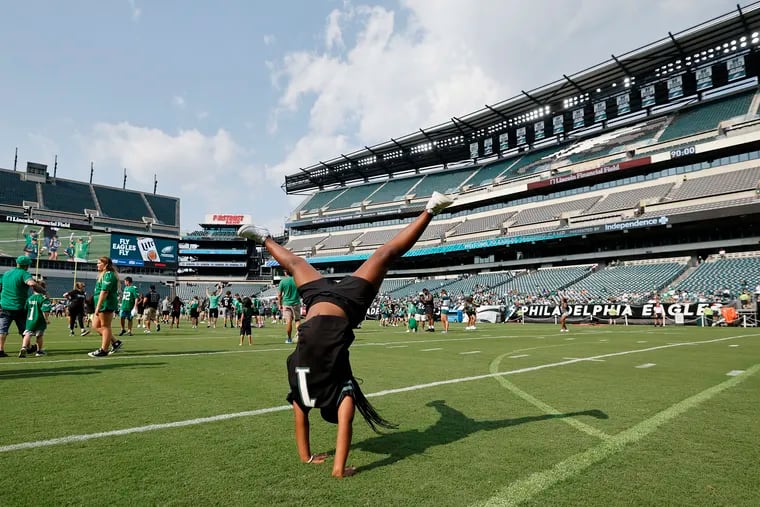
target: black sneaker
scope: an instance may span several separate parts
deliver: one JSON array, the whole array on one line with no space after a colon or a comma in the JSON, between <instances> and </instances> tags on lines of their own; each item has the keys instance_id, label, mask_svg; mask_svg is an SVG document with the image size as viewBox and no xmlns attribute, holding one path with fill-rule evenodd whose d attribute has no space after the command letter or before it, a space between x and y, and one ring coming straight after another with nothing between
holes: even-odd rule
<instances>
[{"instance_id":1,"label":"black sneaker","mask_svg":"<svg viewBox=\"0 0 760 507\"><path fill-rule=\"evenodd\" d=\"M31 353L35 353L38 349L37 345L35 344L31 344L27 349L27 350L31 355Z\"/></svg>"},{"instance_id":2,"label":"black sneaker","mask_svg":"<svg viewBox=\"0 0 760 507\"><path fill-rule=\"evenodd\" d=\"M90 331L89 329L82 329L80 336L82 336L82 337L87 335L91 332Z\"/></svg>"},{"instance_id":3,"label":"black sneaker","mask_svg":"<svg viewBox=\"0 0 760 507\"><path fill-rule=\"evenodd\" d=\"M0 357L8 357L8 354L4 351L0 351Z\"/></svg>"},{"instance_id":4,"label":"black sneaker","mask_svg":"<svg viewBox=\"0 0 760 507\"><path fill-rule=\"evenodd\" d=\"M160 324L158 322L156 326L156 331L159 332L160 332L161 328Z\"/></svg>"},{"instance_id":5,"label":"black sneaker","mask_svg":"<svg viewBox=\"0 0 760 507\"><path fill-rule=\"evenodd\" d=\"M45 350L38 350L35 354L36 357L42 357L47 355L47 354Z\"/></svg>"},{"instance_id":6,"label":"black sneaker","mask_svg":"<svg viewBox=\"0 0 760 507\"><path fill-rule=\"evenodd\" d=\"M95 350L95 351L88 353L88 356L96 358L104 357L108 357L108 352L104 351L100 349Z\"/></svg>"},{"instance_id":7,"label":"black sneaker","mask_svg":"<svg viewBox=\"0 0 760 507\"><path fill-rule=\"evenodd\" d=\"M28 352L26 348L22 347L19 352L18 356L19 358L23 358L27 357L27 352Z\"/></svg>"},{"instance_id":8,"label":"black sneaker","mask_svg":"<svg viewBox=\"0 0 760 507\"><path fill-rule=\"evenodd\" d=\"M122 329L119 334L118 336L124 336L126 334L126 330L124 329Z\"/></svg>"},{"instance_id":9,"label":"black sneaker","mask_svg":"<svg viewBox=\"0 0 760 507\"><path fill-rule=\"evenodd\" d=\"M69 334L69 336L74 336L75 334L73 330L71 330Z\"/></svg>"},{"instance_id":10,"label":"black sneaker","mask_svg":"<svg viewBox=\"0 0 760 507\"><path fill-rule=\"evenodd\" d=\"M111 350L107 353L110 355L119 352L121 349L123 344L121 340L116 340L112 345Z\"/></svg>"}]
</instances>

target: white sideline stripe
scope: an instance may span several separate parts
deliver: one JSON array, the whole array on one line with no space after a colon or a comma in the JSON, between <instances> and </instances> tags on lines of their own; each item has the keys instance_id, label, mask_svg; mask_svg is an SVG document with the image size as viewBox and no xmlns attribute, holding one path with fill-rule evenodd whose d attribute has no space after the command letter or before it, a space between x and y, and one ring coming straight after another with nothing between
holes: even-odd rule
<instances>
[{"instance_id":1,"label":"white sideline stripe","mask_svg":"<svg viewBox=\"0 0 760 507\"><path fill-rule=\"evenodd\" d=\"M583 452L574 455L545 470L536 472L525 478L514 482L489 499L477 505L486 506L513 506L529 500L558 483L574 476L645 438L665 424L689 410L694 408L726 390L739 384L760 370L760 363L748 369L746 373L732 378L677 403L634 426Z\"/></svg>"},{"instance_id":2,"label":"white sideline stripe","mask_svg":"<svg viewBox=\"0 0 760 507\"><path fill-rule=\"evenodd\" d=\"M582 360L594 362L606 362L602 359L590 359L571 357L565 357L562 359L567 359Z\"/></svg>"},{"instance_id":3,"label":"white sideline stripe","mask_svg":"<svg viewBox=\"0 0 760 507\"><path fill-rule=\"evenodd\" d=\"M514 359L520 358L529 357L529 354L521 354L517 355L509 356L509 358Z\"/></svg>"},{"instance_id":4,"label":"white sideline stripe","mask_svg":"<svg viewBox=\"0 0 760 507\"><path fill-rule=\"evenodd\" d=\"M409 346L407 345L393 345L385 347L389 349L403 348L407 348Z\"/></svg>"},{"instance_id":5,"label":"white sideline stripe","mask_svg":"<svg viewBox=\"0 0 760 507\"><path fill-rule=\"evenodd\" d=\"M634 367L636 368L643 369L652 367L657 365L654 363L645 363Z\"/></svg>"},{"instance_id":6,"label":"white sideline stripe","mask_svg":"<svg viewBox=\"0 0 760 507\"><path fill-rule=\"evenodd\" d=\"M478 354L482 352L478 350L475 351L461 352L460 351L460 355Z\"/></svg>"},{"instance_id":7,"label":"white sideline stripe","mask_svg":"<svg viewBox=\"0 0 760 507\"><path fill-rule=\"evenodd\" d=\"M250 411L212 416L168 423L154 424L143 426L90 434L74 435L46 440L7 445L0 447L0 453L50 446L66 444L101 438L126 435L151 431L197 425L207 423L227 420L289 410L290 406L286 405L284 406L272 407Z\"/></svg>"},{"instance_id":8,"label":"white sideline stripe","mask_svg":"<svg viewBox=\"0 0 760 507\"><path fill-rule=\"evenodd\" d=\"M106 432L68 436L45 440L0 446L0 453L84 441L111 436L124 435L149 431L196 425L205 423L258 415L274 412L289 410L291 406L279 406L248 411L160 424L155 424ZM584 361L677 347L684 344L675 344L652 347L644 349L631 350L578 359L569 360L518 369L514 370L446 380L387 390L367 394L366 397L377 397L413 391L446 385L529 372L577 363ZM706 344L760 335L741 335L697 342L692 344Z\"/></svg>"},{"instance_id":9,"label":"white sideline stripe","mask_svg":"<svg viewBox=\"0 0 760 507\"><path fill-rule=\"evenodd\" d=\"M733 370L729 372L725 375L735 377L744 373L744 370Z\"/></svg>"},{"instance_id":10,"label":"white sideline stripe","mask_svg":"<svg viewBox=\"0 0 760 507\"><path fill-rule=\"evenodd\" d=\"M640 340L642 341L638 341L636 342L640 344L647 343L647 341L645 340Z\"/></svg>"},{"instance_id":11,"label":"white sideline stripe","mask_svg":"<svg viewBox=\"0 0 760 507\"><path fill-rule=\"evenodd\" d=\"M739 345L737 344L733 344L729 345L729 347L739 347Z\"/></svg>"},{"instance_id":12,"label":"white sideline stripe","mask_svg":"<svg viewBox=\"0 0 760 507\"><path fill-rule=\"evenodd\" d=\"M443 350L442 348L431 348L427 349L423 349L420 351L426 352L430 351L434 351Z\"/></svg>"}]
</instances>

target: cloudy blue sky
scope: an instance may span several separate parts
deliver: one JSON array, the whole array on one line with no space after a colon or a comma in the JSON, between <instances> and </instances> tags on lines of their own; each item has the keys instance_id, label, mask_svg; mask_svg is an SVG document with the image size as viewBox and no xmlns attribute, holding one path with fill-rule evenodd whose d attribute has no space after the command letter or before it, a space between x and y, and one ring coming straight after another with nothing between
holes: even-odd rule
<instances>
[{"instance_id":1,"label":"cloudy blue sky","mask_svg":"<svg viewBox=\"0 0 760 507\"><path fill-rule=\"evenodd\" d=\"M156 173L159 193L181 197L182 230L193 230L208 212L247 213L274 231L281 231L286 217L305 197L286 195L281 188L286 175L323 160L434 125L555 80L625 52L734 9L736 0L404 0L392 1L284 0L267 2L251 0L196 1L174 0L0 0L2 23L0 37L0 167L12 169L14 150L18 146L20 167L28 160L52 164L56 153L59 159L58 177L87 181L91 160L95 164L94 183L121 186L124 167L128 172L127 188L151 191Z\"/></svg>"}]
</instances>

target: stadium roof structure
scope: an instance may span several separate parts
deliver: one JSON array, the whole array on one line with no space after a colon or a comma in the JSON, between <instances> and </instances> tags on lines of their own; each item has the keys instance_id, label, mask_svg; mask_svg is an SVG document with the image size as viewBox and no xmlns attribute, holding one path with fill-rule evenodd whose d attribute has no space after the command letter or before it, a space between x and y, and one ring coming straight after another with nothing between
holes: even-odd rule
<instances>
[{"instance_id":1,"label":"stadium roof structure","mask_svg":"<svg viewBox=\"0 0 760 507\"><path fill-rule=\"evenodd\" d=\"M654 86L658 105L669 102L666 81L681 75L686 92L696 93L695 74L698 69L710 68L713 88L729 84L727 62L740 56L746 56L746 76L758 76L760 65L760 2L755 2L675 34L669 32L667 37L619 56L612 55L609 60L544 86L528 91L523 91L517 96L461 117L452 117L448 122L410 134L327 161L322 161L285 178L284 189L287 193L299 193L420 171L424 168L440 166L527 149L538 140L558 137L560 141L573 129L573 113L582 109L587 126L597 122L594 118L594 104L608 101L606 119L618 117L614 98L629 93L631 114L645 110L638 95L630 92ZM552 133L552 123L559 117L566 127L559 136ZM538 129L546 129L538 136Z\"/></svg>"}]
</instances>

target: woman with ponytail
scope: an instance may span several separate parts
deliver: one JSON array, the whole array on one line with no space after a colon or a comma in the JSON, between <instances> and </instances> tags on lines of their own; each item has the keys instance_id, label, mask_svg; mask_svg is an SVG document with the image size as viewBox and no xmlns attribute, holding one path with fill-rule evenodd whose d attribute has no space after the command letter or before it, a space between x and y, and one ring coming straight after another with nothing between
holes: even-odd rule
<instances>
[{"instance_id":1,"label":"woman with ponytail","mask_svg":"<svg viewBox=\"0 0 760 507\"><path fill-rule=\"evenodd\" d=\"M93 297L95 302L94 309L93 327L101 336L101 347L87 355L98 358L107 356L118 351L122 345L121 340L115 340L111 327L114 314L119 305L118 294L119 280L117 271L109 257L103 256L98 259L97 266L99 273L94 290Z\"/></svg>"},{"instance_id":2,"label":"woman with ponytail","mask_svg":"<svg viewBox=\"0 0 760 507\"><path fill-rule=\"evenodd\" d=\"M282 268L292 274L307 310L306 318L298 329L298 340L295 351L286 359L290 391L286 398L294 410L296 443L301 461L310 464L324 463L327 454L312 454L309 439L309 411L318 407L324 420L338 425L332 476L339 477L354 475L355 468L346 466L352 435L352 425L354 414L357 409L372 429L397 427L380 416L363 394L353 373L349 360L349 348L354 340L353 329L361 323L374 299L391 264L411 248L421 236L434 215L449 206L453 200L435 191L422 213L392 239L380 247L352 274L337 282L326 279L305 260L275 242L266 229L246 224L238 230L238 235L255 240L263 240L263 244Z\"/></svg>"}]
</instances>

